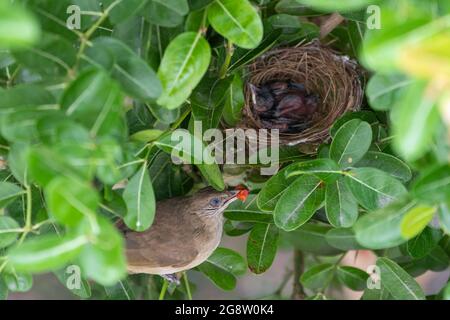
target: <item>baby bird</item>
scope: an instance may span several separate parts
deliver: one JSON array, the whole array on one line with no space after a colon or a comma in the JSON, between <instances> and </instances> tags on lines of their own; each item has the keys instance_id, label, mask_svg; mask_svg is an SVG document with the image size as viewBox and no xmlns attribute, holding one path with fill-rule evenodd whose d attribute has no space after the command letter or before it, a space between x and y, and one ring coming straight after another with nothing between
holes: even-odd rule
<instances>
[{"instance_id":1,"label":"baby bird","mask_svg":"<svg viewBox=\"0 0 450 320\"><path fill-rule=\"evenodd\" d=\"M307 118L317 111L318 104L318 100L316 96L312 95L296 94L292 93L285 96L279 103L277 112L275 114L276 117L280 117L285 116L289 114L289 117L294 118L298 120L302 119Z\"/></svg>"},{"instance_id":2,"label":"baby bird","mask_svg":"<svg viewBox=\"0 0 450 320\"><path fill-rule=\"evenodd\" d=\"M257 112L266 112L270 110L274 105L275 100L273 95L268 87L264 85L259 88L252 84L248 84L252 95L252 100L254 108Z\"/></svg>"}]
</instances>

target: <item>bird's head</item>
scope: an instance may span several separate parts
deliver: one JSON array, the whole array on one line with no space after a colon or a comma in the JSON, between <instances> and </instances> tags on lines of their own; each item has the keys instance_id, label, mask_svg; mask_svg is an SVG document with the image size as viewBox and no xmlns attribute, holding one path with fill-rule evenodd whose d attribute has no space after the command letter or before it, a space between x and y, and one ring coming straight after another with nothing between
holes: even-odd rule
<instances>
[{"instance_id":1,"label":"bird's head","mask_svg":"<svg viewBox=\"0 0 450 320\"><path fill-rule=\"evenodd\" d=\"M193 196L192 201L193 201L192 205L198 208L198 212L206 216L216 216L224 212L227 207L233 202L239 199L244 202L248 191L246 190L242 190L224 191L220 192L207 188L200 191Z\"/></svg>"}]
</instances>

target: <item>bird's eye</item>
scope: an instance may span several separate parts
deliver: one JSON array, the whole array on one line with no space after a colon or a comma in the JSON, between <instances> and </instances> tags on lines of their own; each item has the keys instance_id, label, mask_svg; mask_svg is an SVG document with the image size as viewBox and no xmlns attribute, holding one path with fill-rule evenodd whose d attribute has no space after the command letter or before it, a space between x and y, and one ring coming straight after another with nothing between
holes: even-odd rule
<instances>
[{"instance_id":1,"label":"bird's eye","mask_svg":"<svg viewBox=\"0 0 450 320\"><path fill-rule=\"evenodd\" d=\"M214 198L210 200L210 205L213 207L219 207L221 203L221 200L218 198Z\"/></svg>"}]
</instances>

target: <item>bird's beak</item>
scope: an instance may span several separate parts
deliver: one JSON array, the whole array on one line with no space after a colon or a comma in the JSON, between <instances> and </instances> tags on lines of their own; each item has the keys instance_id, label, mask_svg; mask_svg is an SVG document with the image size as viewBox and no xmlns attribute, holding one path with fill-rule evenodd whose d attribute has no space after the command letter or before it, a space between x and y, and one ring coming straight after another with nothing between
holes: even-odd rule
<instances>
[{"instance_id":1,"label":"bird's beak","mask_svg":"<svg viewBox=\"0 0 450 320\"><path fill-rule=\"evenodd\" d=\"M238 190L233 190L231 191L226 191L227 197L225 200L225 204L227 205L237 200L237 195L238 195L240 191Z\"/></svg>"}]
</instances>

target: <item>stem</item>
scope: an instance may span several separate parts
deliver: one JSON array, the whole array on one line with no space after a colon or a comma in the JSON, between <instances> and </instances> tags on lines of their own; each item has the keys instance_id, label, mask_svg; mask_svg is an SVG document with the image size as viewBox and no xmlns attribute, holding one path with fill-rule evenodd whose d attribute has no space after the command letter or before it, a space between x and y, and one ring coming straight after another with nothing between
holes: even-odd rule
<instances>
[{"instance_id":1,"label":"stem","mask_svg":"<svg viewBox=\"0 0 450 320\"><path fill-rule=\"evenodd\" d=\"M167 290L169 284L167 280L165 278L163 281L163 285L161 289L160 295L159 296L159 300L164 300L165 294Z\"/></svg>"},{"instance_id":2,"label":"stem","mask_svg":"<svg viewBox=\"0 0 450 320\"><path fill-rule=\"evenodd\" d=\"M19 240L19 244L21 244L25 239L29 232L32 231L32 195L31 188L28 184L25 186L26 190L26 212L25 225L23 233Z\"/></svg>"},{"instance_id":3,"label":"stem","mask_svg":"<svg viewBox=\"0 0 450 320\"><path fill-rule=\"evenodd\" d=\"M231 63L232 57L234 53L234 49L233 45L231 41L228 41L227 44L226 51L226 55L224 63L220 71L220 78L222 79L226 77L227 75L228 70Z\"/></svg>"},{"instance_id":4,"label":"stem","mask_svg":"<svg viewBox=\"0 0 450 320\"><path fill-rule=\"evenodd\" d=\"M302 300L305 298L305 294L303 286L300 281L301 276L304 272L304 257L303 252L299 250L295 250L294 253L294 281L293 290L292 294L291 299L296 300Z\"/></svg>"},{"instance_id":5,"label":"stem","mask_svg":"<svg viewBox=\"0 0 450 320\"><path fill-rule=\"evenodd\" d=\"M192 300L192 296L189 283L188 279L187 272L184 272L183 274L184 282L187 294L189 300Z\"/></svg>"},{"instance_id":6,"label":"stem","mask_svg":"<svg viewBox=\"0 0 450 320\"><path fill-rule=\"evenodd\" d=\"M77 54L75 66L71 69L72 74L76 68L77 69L78 66L82 56L85 50L90 38L100 26L107 18L112 9L117 5L123 1L124 0L116 0L101 14L99 18L85 33L81 35L81 44L79 50Z\"/></svg>"}]
</instances>

